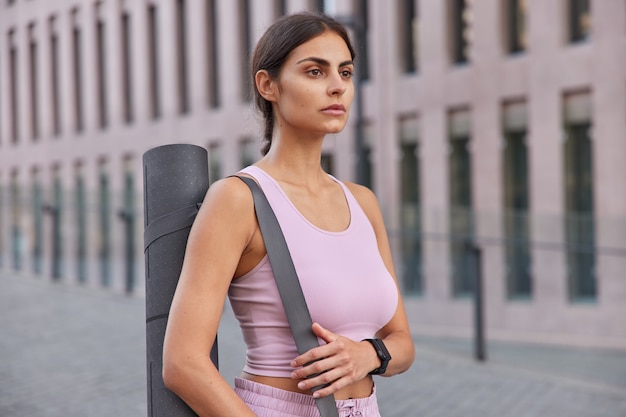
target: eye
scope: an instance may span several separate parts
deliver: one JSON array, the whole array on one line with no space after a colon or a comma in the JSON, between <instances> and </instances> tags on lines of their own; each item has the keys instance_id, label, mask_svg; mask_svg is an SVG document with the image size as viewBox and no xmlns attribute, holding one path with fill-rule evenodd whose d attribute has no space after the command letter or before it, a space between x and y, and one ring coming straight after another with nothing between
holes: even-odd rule
<instances>
[{"instance_id":1,"label":"eye","mask_svg":"<svg viewBox=\"0 0 626 417\"><path fill-rule=\"evenodd\" d=\"M320 69L316 68L315 68L307 71L307 73L315 77L318 77L322 75L322 71Z\"/></svg>"},{"instance_id":2,"label":"eye","mask_svg":"<svg viewBox=\"0 0 626 417\"><path fill-rule=\"evenodd\" d=\"M352 78L353 74L352 70L345 69L341 71L340 70L340 75L344 78Z\"/></svg>"}]
</instances>

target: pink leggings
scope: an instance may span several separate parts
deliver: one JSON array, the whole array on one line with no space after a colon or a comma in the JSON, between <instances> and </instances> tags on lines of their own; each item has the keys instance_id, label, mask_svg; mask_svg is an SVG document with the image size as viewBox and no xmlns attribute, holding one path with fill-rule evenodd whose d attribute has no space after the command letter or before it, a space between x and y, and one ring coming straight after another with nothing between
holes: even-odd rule
<instances>
[{"instance_id":1,"label":"pink leggings","mask_svg":"<svg viewBox=\"0 0 626 417\"><path fill-rule=\"evenodd\" d=\"M235 378L235 391L255 414L259 417L321 417L312 396L288 391L240 378ZM340 417L380 417L376 396L375 387L373 393L367 398L340 400L336 401Z\"/></svg>"}]
</instances>

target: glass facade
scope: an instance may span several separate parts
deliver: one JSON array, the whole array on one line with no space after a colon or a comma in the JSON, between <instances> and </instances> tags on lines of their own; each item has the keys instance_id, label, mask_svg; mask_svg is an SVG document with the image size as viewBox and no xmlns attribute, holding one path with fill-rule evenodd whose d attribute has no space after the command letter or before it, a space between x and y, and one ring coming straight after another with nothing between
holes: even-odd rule
<instances>
[{"instance_id":1,"label":"glass facade","mask_svg":"<svg viewBox=\"0 0 626 417\"><path fill-rule=\"evenodd\" d=\"M400 171L401 204L400 209L401 228L403 236L402 243L402 280L405 292L412 294L421 294L423 290L422 263L421 211L420 198L420 171L419 148L419 121L417 117L411 117L400 120L400 139L399 143L401 156Z\"/></svg>"},{"instance_id":2,"label":"glass facade","mask_svg":"<svg viewBox=\"0 0 626 417\"><path fill-rule=\"evenodd\" d=\"M326 172L331 175L333 175L334 171L334 155L330 153L322 153L321 159L321 163L322 169Z\"/></svg>"},{"instance_id":3,"label":"glass facade","mask_svg":"<svg viewBox=\"0 0 626 417\"><path fill-rule=\"evenodd\" d=\"M188 82L187 45L187 29L186 4L185 0L176 0L176 33L177 75L178 97L178 110L180 114L187 114L190 110L190 103Z\"/></svg>"},{"instance_id":4,"label":"glass facade","mask_svg":"<svg viewBox=\"0 0 626 417\"><path fill-rule=\"evenodd\" d=\"M72 13L72 56L73 62L72 62L74 90L74 111L75 123L74 127L76 132L82 132L84 128L83 92L83 87L82 76L83 72L82 33L81 29L78 23L78 10L74 9Z\"/></svg>"},{"instance_id":5,"label":"glass facade","mask_svg":"<svg viewBox=\"0 0 626 417\"><path fill-rule=\"evenodd\" d=\"M363 35L362 44L359 44L358 39L356 42L358 65L357 69L358 73L357 75L363 80L367 80L370 78L369 45L368 37L369 27L369 15L368 8L369 2L366 0L354 0L353 7L355 16L362 25Z\"/></svg>"},{"instance_id":6,"label":"glass facade","mask_svg":"<svg viewBox=\"0 0 626 417\"><path fill-rule=\"evenodd\" d=\"M530 238L529 207L527 130L527 107L524 101L509 103L505 103L503 107L503 131L504 144L502 157L503 163L504 219L505 259L507 296L511 299L531 297L532 293Z\"/></svg>"},{"instance_id":7,"label":"glass facade","mask_svg":"<svg viewBox=\"0 0 626 417\"><path fill-rule=\"evenodd\" d=\"M14 270L22 270L23 239L22 218L22 195L17 172L11 174L9 195L10 209L11 259L11 265Z\"/></svg>"},{"instance_id":8,"label":"glass facade","mask_svg":"<svg viewBox=\"0 0 626 417\"><path fill-rule=\"evenodd\" d=\"M99 249L100 279L101 285L105 287L109 287L111 283L111 194L109 180L109 175L107 171L107 167L105 163L101 163L99 169L99 196L98 201L99 229Z\"/></svg>"},{"instance_id":9,"label":"glass facade","mask_svg":"<svg viewBox=\"0 0 626 417\"><path fill-rule=\"evenodd\" d=\"M210 108L218 108L220 105L220 98L218 62L218 41L216 0L206 0L205 6L206 34L206 50L207 68L208 104Z\"/></svg>"},{"instance_id":10,"label":"glass facade","mask_svg":"<svg viewBox=\"0 0 626 417\"><path fill-rule=\"evenodd\" d=\"M223 177L223 170L222 166L223 162L222 149L221 145L218 143L209 144L208 151L209 175L209 179L210 183L212 183Z\"/></svg>"},{"instance_id":11,"label":"glass facade","mask_svg":"<svg viewBox=\"0 0 626 417\"><path fill-rule=\"evenodd\" d=\"M590 93L578 93L564 96L565 132L565 139L563 147L564 157L565 199L565 236L567 248L567 277L569 294L571 301L595 300L597 293L596 269L595 228L593 190L593 144L591 138L591 100Z\"/></svg>"},{"instance_id":12,"label":"glass facade","mask_svg":"<svg viewBox=\"0 0 626 417\"><path fill-rule=\"evenodd\" d=\"M452 285L452 292L454 296L465 296L470 295L473 289L474 269L468 246L473 240L472 182L471 156L469 148L470 142L470 110L458 110L449 113L449 155L448 159L450 223L450 250Z\"/></svg>"},{"instance_id":13,"label":"glass facade","mask_svg":"<svg viewBox=\"0 0 626 417\"><path fill-rule=\"evenodd\" d=\"M469 53L472 35L472 11L468 0L448 0L449 7L450 29L450 46L451 60L453 64L464 64L469 62L470 58Z\"/></svg>"},{"instance_id":14,"label":"glass facade","mask_svg":"<svg viewBox=\"0 0 626 417\"><path fill-rule=\"evenodd\" d=\"M100 128L107 128L109 121L108 107L107 66L106 56L107 46L107 41L106 24L102 16L100 16L101 10L101 4L97 3L95 7L95 12L97 16L95 28L96 36L95 40L96 62L97 93L98 101L98 124Z\"/></svg>"},{"instance_id":15,"label":"glass facade","mask_svg":"<svg viewBox=\"0 0 626 417\"><path fill-rule=\"evenodd\" d=\"M150 110L152 119L159 119L161 115L160 71L159 56L160 46L158 40L159 36L158 11L156 4L149 4L147 8L148 13L147 32L148 46L149 76Z\"/></svg>"},{"instance_id":16,"label":"glass facade","mask_svg":"<svg viewBox=\"0 0 626 417\"><path fill-rule=\"evenodd\" d=\"M250 23L251 21L250 0L238 0L239 20L239 38L240 66L241 88L241 97L242 101L247 102L252 99L252 81L248 69L250 66L250 58L252 54L251 33Z\"/></svg>"},{"instance_id":17,"label":"glass facade","mask_svg":"<svg viewBox=\"0 0 626 417\"><path fill-rule=\"evenodd\" d=\"M64 211L63 202L63 188L60 175L59 168L55 167L53 170L53 174L51 202L49 208L52 226L52 252L51 275L53 279L59 280L62 276L63 248L62 230L61 230Z\"/></svg>"},{"instance_id":18,"label":"glass facade","mask_svg":"<svg viewBox=\"0 0 626 417\"><path fill-rule=\"evenodd\" d=\"M126 123L132 123L134 116L133 110L132 67L132 59L131 36L132 30L130 13L124 11L121 16L121 53L122 75L121 85L122 89L123 105L123 118Z\"/></svg>"},{"instance_id":19,"label":"glass facade","mask_svg":"<svg viewBox=\"0 0 626 417\"><path fill-rule=\"evenodd\" d=\"M75 168L75 205L76 239L76 273L79 282L84 283L87 281L87 247L88 243L87 236L87 194L82 165L78 164Z\"/></svg>"},{"instance_id":20,"label":"glass facade","mask_svg":"<svg viewBox=\"0 0 626 417\"><path fill-rule=\"evenodd\" d=\"M44 203L43 198L43 188L41 182L40 174L39 170L34 170L32 178L32 201L31 201L33 225L32 254L32 269L35 274L41 274L43 271L43 210Z\"/></svg>"},{"instance_id":21,"label":"glass facade","mask_svg":"<svg viewBox=\"0 0 626 417\"><path fill-rule=\"evenodd\" d=\"M120 217L124 225L124 258L125 280L125 289L126 293L131 294L134 290L136 278L135 267L135 226L136 212L135 189L134 185L135 179L133 173L133 164L134 162L132 158L127 158L125 161L124 173L123 198L123 208L120 213Z\"/></svg>"},{"instance_id":22,"label":"glass facade","mask_svg":"<svg viewBox=\"0 0 626 417\"><path fill-rule=\"evenodd\" d=\"M399 3L398 18L398 40L400 64L404 73L415 73L418 69L418 16L416 4L416 0L401 0Z\"/></svg>"},{"instance_id":23,"label":"glass facade","mask_svg":"<svg viewBox=\"0 0 626 417\"><path fill-rule=\"evenodd\" d=\"M579 42L587 40L589 38L591 29L590 0L568 0L569 12L569 38L570 42Z\"/></svg>"},{"instance_id":24,"label":"glass facade","mask_svg":"<svg viewBox=\"0 0 626 417\"><path fill-rule=\"evenodd\" d=\"M505 15L505 23L506 43L508 53L514 54L526 51L528 45L527 32L527 0L504 0L506 17Z\"/></svg>"},{"instance_id":25,"label":"glass facade","mask_svg":"<svg viewBox=\"0 0 626 417\"><path fill-rule=\"evenodd\" d=\"M39 64L38 57L38 45L35 33L35 25L31 24L29 27L29 72L30 104L30 115L31 137L34 142L39 138L40 133L39 122L39 86L37 74Z\"/></svg>"},{"instance_id":26,"label":"glass facade","mask_svg":"<svg viewBox=\"0 0 626 417\"><path fill-rule=\"evenodd\" d=\"M259 159L260 153L259 144L254 141L250 139L245 139L240 142L240 164L241 168L243 168L253 164Z\"/></svg>"}]
</instances>

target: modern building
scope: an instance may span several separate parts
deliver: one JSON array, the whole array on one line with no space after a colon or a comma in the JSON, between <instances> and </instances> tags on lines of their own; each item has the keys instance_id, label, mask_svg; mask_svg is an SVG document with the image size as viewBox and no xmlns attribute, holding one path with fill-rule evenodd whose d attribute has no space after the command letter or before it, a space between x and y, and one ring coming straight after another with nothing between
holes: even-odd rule
<instances>
[{"instance_id":1,"label":"modern building","mask_svg":"<svg viewBox=\"0 0 626 417\"><path fill-rule=\"evenodd\" d=\"M325 143L323 165L337 177L366 183L377 193L389 230L397 271L414 332L446 336L472 335L477 276L481 278L487 338L626 348L626 167L626 1L622 0L115 0L0 0L0 268L143 294L143 261L142 154L153 146L188 142L207 148L211 181L232 173L260 157L260 117L251 106L248 62L252 47L265 28L280 15L306 9L325 10L346 20L353 32L365 34L358 44L358 70L361 81L362 119L353 110L351 126Z\"/></svg>"}]
</instances>

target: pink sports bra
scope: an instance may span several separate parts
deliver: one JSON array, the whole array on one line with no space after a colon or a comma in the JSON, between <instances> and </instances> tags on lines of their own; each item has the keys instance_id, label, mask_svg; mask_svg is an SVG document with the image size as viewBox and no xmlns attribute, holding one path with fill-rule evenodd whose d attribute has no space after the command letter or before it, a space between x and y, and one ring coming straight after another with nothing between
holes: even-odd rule
<instances>
[{"instance_id":1,"label":"pink sports bra","mask_svg":"<svg viewBox=\"0 0 626 417\"><path fill-rule=\"evenodd\" d=\"M344 184L332 177L343 188L350 212L350 224L344 231L338 232L325 231L313 225L297 210L275 180L258 167L250 166L241 171L255 178L268 198L282 229L292 257L312 319L331 331L357 341L371 337L391 319L396 310L398 299L397 287L391 275L385 266L378 250L377 241L372 225L357 201ZM293 369L289 364L298 354L267 256L251 271L231 283L228 295L233 311L239 322L247 348L245 372L257 375L277 377L289 377Z\"/></svg>"}]
</instances>

